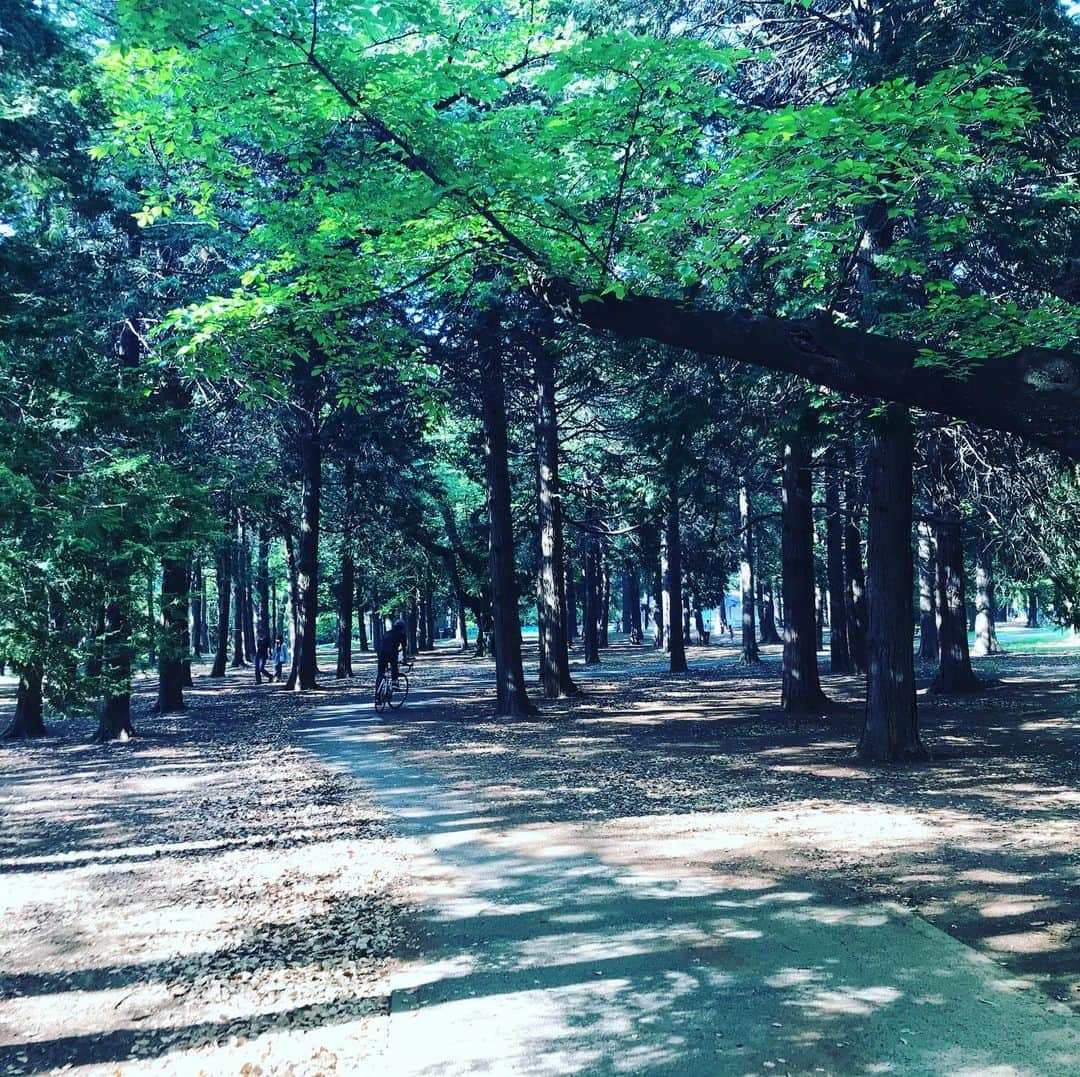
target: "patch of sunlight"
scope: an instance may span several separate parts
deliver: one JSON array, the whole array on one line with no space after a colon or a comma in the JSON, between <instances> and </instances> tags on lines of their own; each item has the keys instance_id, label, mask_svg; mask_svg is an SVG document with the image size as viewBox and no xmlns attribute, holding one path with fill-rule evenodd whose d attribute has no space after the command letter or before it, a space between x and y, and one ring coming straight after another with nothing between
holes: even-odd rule
<instances>
[{"instance_id":1,"label":"patch of sunlight","mask_svg":"<svg viewBox=\"0 0 1080 1077\"><path fill-rule=\"evenodd\" d=\"M1029 881L1034 877L1027 874L1020 874L991 869L979 868L981 869L970 869L959 873L958 878L968 881L992 885L1018 885Z\"/></svg>"},{"instance_id":2,"label":"patch of sunlight","mask_svg":"<svg viewBox=\"0 0 1080 1077\"><path fill-rule=\"evenodd\" d=\"M887 1062L879 1062L869 1064L865 1067L867 1073L875 1074L892 1073L896 1071L894 1064Z\"/></svg>"},{"instance_id":3,"label":"patch of sunlight","mask_svg":"<svg viewBox=\"0 0 1080 1077\"><path fill-rule=\"evenodd\" d=\"M774 918L780 920L807 923L812 922L830 926L845 924L860 927L883 927L890 921L886 913L880 912L865 912L854 908L848 909L832 906L807 906L799 909L786 909L775 914Z\"/></svg>"},{"instance_id":4,"label":"patch of sunlight","mask_svg":"<svg viewBox=\"0 0 1080 1077\"><path fill-rule=\"evenodd\" d=\"M988 902L979 906L980 915L986 918L993 918L1017 916L1026 914L1052 906L1054 903L1047 899L1038 897L1028 898L1021 896L1006 896L996 900Z\"/></svg>"},{"instance_id":5,"label":"patch of sunlight","mask_svg":"<svg viewBox=\"0 0 1080 1077\"><path fill-rule=\"evenodd\" d=\"M867 1016L884 1007L890 1005L900 999L903 993L895 987L882 985L863 988L843 988L818 991L803 999L795 1000L789 1004L811 1011L820 1016L843 1014L861 1016Z\"/></svg>"},{"instance_id":6,"label":"patch of sunlight","mask_svg":"<svg viewBox=\"0 0 1080 1077\"><path fill-rule=\"evenodd\" d=\"M822 974L814 969L803 967L790 967L782 969L777 973L766 978L764 982L769 986L777 989L804 986L820 980Z\"/></svg>"},{"instance_id":7,"label":"patch of sunlight","mask_svg":"<svg viewBox=\"0 0 1080 1077\"><path fill-rule=\"evenodd\" d=\"M996 951L1006 953L1038 953L1058 951L1069 948L1068 940L1059 938L1047 931L1031 930L986 937L983 944Z\"/></svg>"}]
</instances>

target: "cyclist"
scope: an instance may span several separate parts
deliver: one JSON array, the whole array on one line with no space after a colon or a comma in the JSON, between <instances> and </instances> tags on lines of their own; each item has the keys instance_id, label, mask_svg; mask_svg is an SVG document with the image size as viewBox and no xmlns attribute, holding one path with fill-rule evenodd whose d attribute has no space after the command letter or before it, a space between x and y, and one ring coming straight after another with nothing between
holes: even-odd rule
<instances>
[{"instance_id":1,"label":"cyclist","mask_svg":"<svg viewBox=\"0 0 1080 1077\"><path fill-rule=\"evenodd\" d=\"M399 669L398 662L398 654L399 648L403 659L407 657L407 631L403 621L396 620L390 631L384 635L378 646L377 651L378 670L375 684L377 693L389 665L392 677L392 683L396 686L398 682Z\"/></svg>"}]
</instances>

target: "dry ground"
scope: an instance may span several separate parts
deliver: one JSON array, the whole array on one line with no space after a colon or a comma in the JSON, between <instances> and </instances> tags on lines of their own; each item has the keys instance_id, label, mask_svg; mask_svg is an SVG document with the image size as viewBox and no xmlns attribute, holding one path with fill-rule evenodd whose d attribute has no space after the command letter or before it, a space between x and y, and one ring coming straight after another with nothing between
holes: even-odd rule
<instances>
[{"instance_id":1,"label":"dry ground","mask_svg":"<svg viewBox=\"0 0 1080 1077\"><path fill-rule=\"evenodd\" d=\"M135 741L102 747L86 743L92 724L68 721L47 743L0 748L0 1074L40 1072L67 1066L80 1073L328 1073L375 1072L386 1024L387 978L408 917L409 853L357 784L302 750L293 730L314 707L341 705L369 724L370 665L362 659L353 685L304 698L232 678L225 689L200 686L186 715L152 719L142 698ZM903 901L944 930L998 959L1017 979L1080 1006L1080 831L1076 825L1080 786L1080 655L1025 655L1014 653L978 664L994 681L981 696L958 700L920 699L931 763L902 771L855 766L851 752L859 722L857 679L825 677L826 690L843 706L827 720L794 723L778 715L778 655L770 651L757 669L738 666L731 647L693 648L691 675L671 678L656 652L617 642L596 671L574 667L585 696L547 705L540 720L508 723L489 720L491 664L443 651L420 657L410 703L368 733L402 759L483 805L491 822L538 823L548 841L561 834L609 862L647 866L659 878L702 867L768 888L785 877L809 878L839 903L881 898Z\"/></svg>"},{"instance_id":2,"label":"dry ground","mask_svg":"<svg viewBox=\"0 0 1080 1077\"><path fill-rule=\"evenodd\" d=\"M399 853L363 789L290 744L290 730L310 702L237 674L218 687L199 677L186 714L154 718L146 692L137 694L134 740L102 746L86 743L95 726L83 721L55 722L47 742L0 747L0 1074L49 1072L148 1074L165 1073L350 1074L380 1050L388 1006L388 955L397 938Z\"/></svg>"}]
</instances>

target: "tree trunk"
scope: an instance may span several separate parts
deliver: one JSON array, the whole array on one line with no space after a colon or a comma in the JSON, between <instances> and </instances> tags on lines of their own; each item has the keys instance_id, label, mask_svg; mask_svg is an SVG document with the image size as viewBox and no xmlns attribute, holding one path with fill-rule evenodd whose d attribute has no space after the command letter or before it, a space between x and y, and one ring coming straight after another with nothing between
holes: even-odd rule
<instances>
[{"instance_id":1,"label":"tree trunk","mask_svg":"<svg viewBox=\"0 0 1080 1077\"><path fill-rule=\"evenodd\" d=\"M849 457L845 485L845 500L846 518L844 528L844 554L846 574L845 610L848 633L848 646L850 661L857 672L863 673L867 672L867 636L865 579L863 569L859 520L862 508L857 475Z\"/></svg>"},{"instance_id":2,"label":"tree trunk","mask_svg":"<svg viewBox=\"0 0 1080 1077\"><path fill-rule=\"evenodd\" d=\"M913 633L913 578L911 554L912 498L912 455L910 417L906 407L890 404L874 423L868 477L869 514L868 523L868 557L870 576L868 600L868 644L869 664L864 725L857 750L860 758L873 763L891 763L920 758L925 754L919 735L915 685Z\"/></svg>"},{"instance_id":3,"label":"tree trunk","mask_svg":"<svg viewBox=\"0 0 1080 1077\"><path fill-rule=\"evenodd\" d=\"M969 653L960 495L957 486L955 445L947 435L939 436L930 463L935 485L936 536L940 654L938 671L932 686L934 691L943 694L964 694L980 691L981 685L971 667Z\"/></svg>"},{"instance_id":4,"label":"tree trunk","mask_svg":"<svg viewBox=\"0 0 1080 1077\"><path fill-rule=\"evenodd\" d=\"M126 740L134 734L130 718L130 686L134 648L129 620L120 601L113 600L106 605L103 647L103 675L105 679L104 699L95 741L102 742L118 739Z\"/></svg>"},{"instance_id":5,"label":"tree trunk","mask_svg":"<svg viewBox=\"0 0 1080 1077\"><path fill-rule=\"evenodd\" d=\"M741 543L740 578L742 613L742 652L741 659L744 664L752 664L760 661L755 626L754 595L754 555L753 534L750 519L750 503L748 486L745 479L739 488L739 512Z\"/></svg>"},{"instance_id":6,"label":"tree trunk","mask_svg":"<svg viewBox=\"0 0 1080 1077\"><path fill-rule=\"evenodd\" d=\"M158 689L156 711L162 714L185 709L183 694L185 647L184 635L187 619L186 604L189 585L188 564L186 560L167 559L163 562L161 600L162 606L158 650Z\"/></svg>"},{"instance_id":7,"label":"tree trunk","mask_svg":"<svg viewBox=\"0 0 1080 1077\"><path fill-rule=\"evenodd\" d=\"M675 631L675 618L676 614L671 605L669 555L667 545L667 523L666 518L660 521L660 579L661 583L660 598L661 623L662 627L662 644L665 650L670 652L671 638Z\"/></svg>"},{"instance_id":8,"label":"tree trunk","mask_svg":"<svg viewBox=\"0 0 1080 1077\"><path fill-rule=\"evenodd\" d=\"M241 668L245 666L244 645L245 599L246 594L244 556L245 550L242 535L242 526L238 521L235 528L232 581L233 585L232 601L233 605L232 619L233 629L231 668Z\"/></svg>"},{"instance_id":9,"label":"tree trunk","mask_svg":"<svg viewBox=\"0 0 1080 1077\"><path fill-rule=\"evenodd\" d=\"M755 583L758 598L757 609L760 625L760 643L765 644L778 644L782 642L776 626L774 607L771 585L765 583L758 577Z\"/></svg>"},{"instance_id":10,"label":"tree trunk","mask_svg":"<svg viewBox=\"0 0 1080 1077\"><path fill-rule=\"evenodd\" d=\"M352 646L354 611L355 577L355 564L347 534L343 542L337 596L338 600L337 619L337 656L336 677L340 679L353 676L352 659Z\"/></svg>"},{"instance_id":11,"label":"tree trunk","mask_svg":"<svg viewBox=\"0 0 1080 1077\"><path fill-rule=\"evenodd\" d=\"M676 463L669 459L668 466L668 483L665 530L667 569L665 594L668 598L672 616L681 615L683 608L682 565L679 496L680 492L679 471ZM674 673L685 673L688 669L685 650L684 626L679 630L669 629L669 672ZM671 627L674 623L669 619L668 623Z\"/></svg>"},{"instance_id":12,"label":"tree trunk","mask_svg":"<svg viewBox=\"0 0 1080 1077\"><path fill-rule=\"evenodd\" d=\"M214 660L210 674L210 678L220 678L225 676L228 658L230 597L232 588L232 537L225 537L218 543L215 558L217 605L217 620L216 643Z\"/></svg>"},{"instance_id":13,"label":"tree trunk","mask_svg":"<svg viewBox=\"0 0 1080 1077\"><path fill-rule=\"evenodd\" d=\"M812 478L809 447L802 432L793 432L788 438L783 451L782 488L782 581L785 611L781 709L788 715L822 714L830 704L821 690L817 665L812 498Z\"/></svg>"},{"instance_id":14,"label":"tree trunk","mask_svg":"<svg viewBox=\"0 0 1080 1077\"><path fill-rule=\"evenodd\" d=\"M249 662L254 660L256 649L253 573L252 572L252 549L247 527L243 526L241 531L242 539L242 556L244 591L244 616L243 620L245 660Z\"/></svg>"},{"instance_id":15,"label":"tree trunk","mask_svg":"<svg viewBox=\"0 0 1080 1077\"><path fill-rule=\"evenodd\" d=\"M561 494L558 463L558 432L555 390L555 365L552 350L542 342L534 350L534 374L536 394L536 487L539 542L538 591L538 625L541 660L540 679L544 697L551 698L576 694L577 690L570 676L567 623L564 612L564 543Z\"/></svg>"},{"instance_id":16,"label":"tree trunk","mask_svg":"<svg viewBox=\"0 0 1080 1077\"><path fill-rule=\"evenodd\" d=\"M202 658L205 648L203 630L203 624L205 617L205 584L203 574L201 558L195 558L192 564L191 577L190 604L190 636L193 654L197 658Z\"/></svg>"},{"instance_id":17,"label":"tree trunk","mask_svg":"<svg viewBox=\"0 0 1080 1077\"><path fill-rule=\"evenodd\" d=\"M1036 588L1030 588L1027 592L1027 608L1026 627L1030 629L1034 629L1039 627L1039 610L1038 593Z\"/></svg>"},{"instance_id":18,"label":"tree trunk","mask_svg":"<svg viewBox=\"0 0 1080 1077\"><path fill-rule=\"evenodd\" d=\"M3 733L1 739L9 740L38 738L47 735L43 719L43 697L42 692L43 668L41 662L29 662L21 672L17 692L15 713L12 721Z\"/></svg>"},{"instance_id":19,"label":"tree trunk","mask_svg":"<svg viewBox=\"0 0 1080 1077\"><path fill-rule=\"evenodd\" d=\"M256 641L265 640L269 642L272 638L269 560L269 550L270 536L265 527L260 527L257 540L255 585L254 590L256 621L255 627Z\"/></svg>"},{"instance_id":20,"label":"tree trunk","mask_svg":"<svg viewBox=\"0 0 1080 1077\"><path fill-rule=\"evenodd\" d=\"M407 639L406 647L409 657L415 656L418 650L418 623L419 619L417 594L415 587L410 597L406 619Z\"/></svg>"},{"instance_id":21,"label":"tree trunk","mask_svg":"<svg viewBox=\"0 0 1080 1077\"><path fill-rule=\"evenodd\" d=\"M936 567L932 530L926 522L919 522L918 528L919 609L920 641L918 656L922 660L938 662L940 656L938 626Z\"/></svg>"},{"instance_id":22,"label":"tree trunk","mask_svg":"<svg viewBox=\"0 0 1080 1077\"><path fill-rule=\"evenodd\" d=\"M492 311L481 322L478 338L483 397L483 446L489 526L489 556L492 597L493 634L492 642L496 671L496 716L534 715L537 709L528 698L522 664L521 635L516 584L504 388L499 318Z\"/></svg>"},{"instance_id":23,"label":"tree trunk","mask_svg":"<svg viewBox=\"0 0 1080 1077\"><path fill-rule=\"evenodd\" d=\"M975 565L976 579L976 609L974 654L979 657L1003 653L996 635L995 618L995 592L993 572L993 554L983 549L977 556Z\"/></svg>"},{"instance_id":24,"label":"tree trunk","mask_svg":"<svg viewBox=\"0 0 1080 1077\"><path fill-rule=\"evenodd\" d=\"M599 568L600 590L599 613L599 648L607 648L609 644L609 631L611 596L611 589L610 568L606 557L602 551L599 555L600 561Z\"/></svg>"},{"instance_id":25,"label":"tree trunk","mask_svg":"<svg viewBox=\"0 0 1080 1077\"><path fill-rule=\"evenodd\" d=\"M854 672L849 647L844 569L844 524L841 500L841 476L839 455L831 451L827 457L824 477L826 521L826 558L830 627L830 672L848 674Z\"/></svg>"},{"instance_id":26,"label":"tree trunk","mask_svg":"<svg viewBox=\"0 0 1080 1077\"><path fill-rule=\"evenodd\" d=\"M573 561L569 559L564 559L565 621L568 644L578 639L577 599L575 574Z\"/></svg>"},{"instance_id":27,"label":"tree trunk","mask_svg":"<svg viewBox=\"0 0 1080 1077\"><path fill-rule=\"evenodd\" d=\"M313 421L308 416L301 437L301 520L297 555L296 638L293 666L287 684L288 689L303 691L316 689L316 662L318 599L318 567L322 474L322 458L320 435Z\"/></svg>"},{"instance_id":28,"label":"tree trunk","mask_svg":"<svg viewBox=\"0 0 1080 1077\"><path fill-rule=\"evenodd\" d=\"M597 539L592 535L586 535L584 542L585 557L584 566L584 602L583 625L584 660L586 667L600 663L599 652L599 556Z\"/></svg>"}]
</instances>

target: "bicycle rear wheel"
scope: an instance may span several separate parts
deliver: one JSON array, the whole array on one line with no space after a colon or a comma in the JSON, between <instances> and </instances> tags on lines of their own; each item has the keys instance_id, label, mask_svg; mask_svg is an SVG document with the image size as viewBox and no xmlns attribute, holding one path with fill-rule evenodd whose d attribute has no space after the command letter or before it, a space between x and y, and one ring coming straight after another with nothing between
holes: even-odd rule
<instances>
[{"instance_id":1,"label":"bicycle rear wheel","mask_svg":"<svg viewBox=\"0 0 1080 1077\"><path fill-rule=\"evenodd\" d=\"M394 709L399 709L404 703L408 695L409 689L409 681L407 675L399 673L398 686L392 690L390 698L390 706Z\"/></svg>"}]
</instances>

